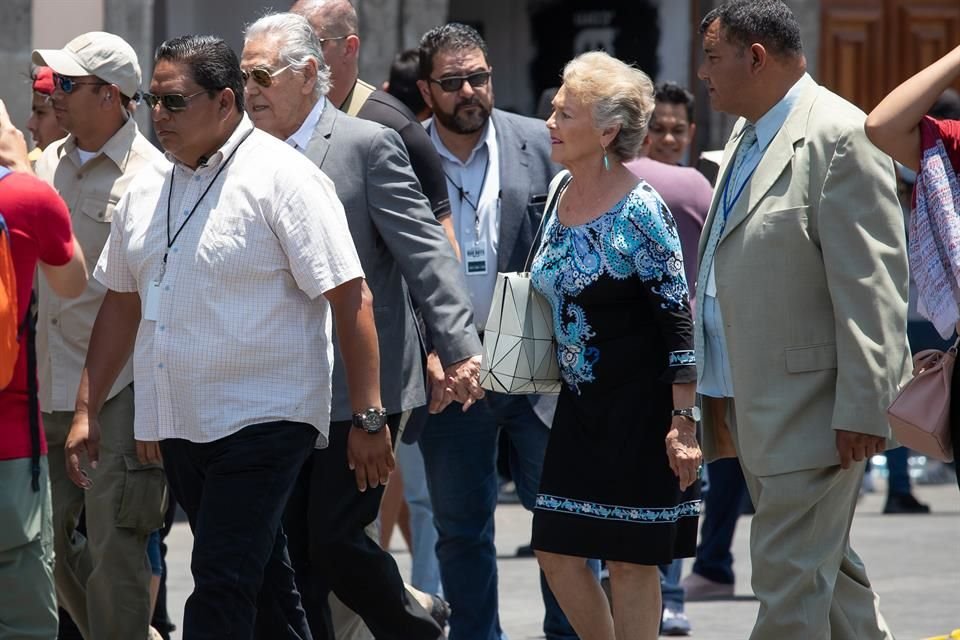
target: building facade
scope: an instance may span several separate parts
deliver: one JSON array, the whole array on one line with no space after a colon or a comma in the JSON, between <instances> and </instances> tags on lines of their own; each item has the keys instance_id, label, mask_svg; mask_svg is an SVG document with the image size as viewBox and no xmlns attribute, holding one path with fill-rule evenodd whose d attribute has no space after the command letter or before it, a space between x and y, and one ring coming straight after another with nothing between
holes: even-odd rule
<instances>
[{"instance_id":1,"label":"building facade","mask_svg":"<svg viewBox=\"0 0 960 640\"><path fill-rule=\"evenodd\" d=\"M722 0L400 0L354 0L360 19L361 77L375 84L383 82L396 51L415 46L423 32L450 19L474 25L489 42L498 107L533 114L541 91L558 83L563 63L582 51L600 48L638 65L657 81L672 80L692 88L697 94L698 149L721 149L733 123L729 117L712 112L695 70L700 60L700 38L696 30L703 15ZM868 110L898 83L960 43L960 0L786 0L800 20L810 72L817 80ZM150 78L152 51L164 39L186 33L210 33L221 36L240 51L243 27L260 16L271 5L263 0L3 0L0 4L0 51L6 64L0 66L0 96L5 100L15 123L22 127L29 115L29 52L36 47L60 47L76 34L95 29L109 30L127 39L139 53L146 84ZM145 112L138 115L145 131L150 131ZM281 0L272 5L282 9L289 0Z\"/></svg>"}]
</instances>

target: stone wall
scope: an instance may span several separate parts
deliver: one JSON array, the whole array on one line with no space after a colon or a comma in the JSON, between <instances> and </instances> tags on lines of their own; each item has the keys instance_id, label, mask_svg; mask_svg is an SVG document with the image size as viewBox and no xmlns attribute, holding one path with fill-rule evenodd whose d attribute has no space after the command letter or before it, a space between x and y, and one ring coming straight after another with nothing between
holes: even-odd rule
<instances>
[{"instance_id":1,"label":"stone wall","mask_svg":"<svg viewBox=\"0 0 960 640\"><path fill-rule=\"evenodd\" d=\"M445 23L448 15L448 0L353 0L358 12L361 43L360 68L360 77L378 86L387 79L390 66L397 52L417 46L421 35L434 26Z\"/></svg>"},{"instance_id":2,"label":"stone wall","mask_svg":"<svg viewBox=\"0 0 960 640\"><path fill-rule=\"evenodd\" d=\"M31 101L31 85L29 76L31 48L31 0L1 0L0 5L0 59L3 63L0 67L0 96L6 105L14 123L24 131L26 122L29 117Z\"/></svg>"}]
</instances>

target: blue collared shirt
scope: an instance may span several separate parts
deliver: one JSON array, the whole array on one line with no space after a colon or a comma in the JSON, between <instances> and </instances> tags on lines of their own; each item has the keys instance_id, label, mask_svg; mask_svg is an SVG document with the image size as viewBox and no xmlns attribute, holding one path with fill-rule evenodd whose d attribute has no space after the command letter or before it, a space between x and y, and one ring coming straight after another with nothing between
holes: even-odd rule
<instances>
[{"instance_id":1,"label":"blue collared shirt","mask_svg":"<svg viewBox=\"0 0 960 640\"><path fill-rule=\"evenodd\" d=\"M711 263L704 299L703 320L705 357L699 359L704 369L698 391L703 395L715 397L734 397L734 392L728 351L723 330L723 320L716 296L714 263ZM813 81L807 73L790 88L782 99L755 122L757 143L749 150L738 175L732 177L727 189L731 195L741 193L744 185L752 176L771 142L783 126L799 97ZM722 196L718 203L719 210L712 224L724 224L728 215L736 205L732 195L725 204ZM724 205L730 208L724 211Z\"/></svg>"}]
</instances>

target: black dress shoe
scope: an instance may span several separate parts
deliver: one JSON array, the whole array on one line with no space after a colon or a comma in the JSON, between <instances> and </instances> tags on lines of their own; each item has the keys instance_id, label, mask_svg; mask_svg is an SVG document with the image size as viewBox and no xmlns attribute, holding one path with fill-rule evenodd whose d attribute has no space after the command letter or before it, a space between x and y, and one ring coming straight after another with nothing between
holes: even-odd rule
<instances>
[{"instance_id":1,"label":"black dress shoe","mask_svg":"<svg viewBox=\"0 0 960 640\"><path fill-rule=\"evenodd\" d=\"M919 502L913 495L909 494L889 494L883 512L885 514L926 514L930 513L930 507L926 504Z\"/></svg>"}]
</instances>

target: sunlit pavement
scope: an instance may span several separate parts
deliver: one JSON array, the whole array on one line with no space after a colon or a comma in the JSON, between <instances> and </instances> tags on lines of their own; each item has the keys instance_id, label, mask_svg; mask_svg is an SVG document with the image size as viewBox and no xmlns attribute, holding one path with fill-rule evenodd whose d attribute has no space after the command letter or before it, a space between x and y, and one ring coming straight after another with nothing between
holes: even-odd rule
<instances>
[{"instance_id":1,"label":"sunlit pavement","mask_svg":"<svg viewBox=\"0 0 960 640\"><path fill-rule=\"evenodd\" d=\"M877 492L865 495L859 506L852 533L853 545L866 564L870 578L881 599L881 608L898 640L916 640L947 633L960 626L960 496L956 484L917 486L914 491L918 499L931 505L933 513L929 515L882 515L886 486L878 480ZM512 640L542 639L541 628L543 609L539 591L536 561L531 558L515 558L515 549L529 541L531 516L518 505L502 505L497 509L496 542L499 556L500 612L502 625ZM709 640L746 640L758 608L750 587L750 563L748 548L750 517L745 515L739 522L734 543L735 568L737 579L735 600L689 603L686 610L694 629L694 637ZM169 608L176 625L181 625L184 602L192 587L189 565L191 535L186 522L177 522L168 540ZM393 541L394 552L403 575L409 575L409 556L402 548L402 540L397 532ZM684 568L688 572L691 564L688 560Z\"/></svg>"}]
</instances>

